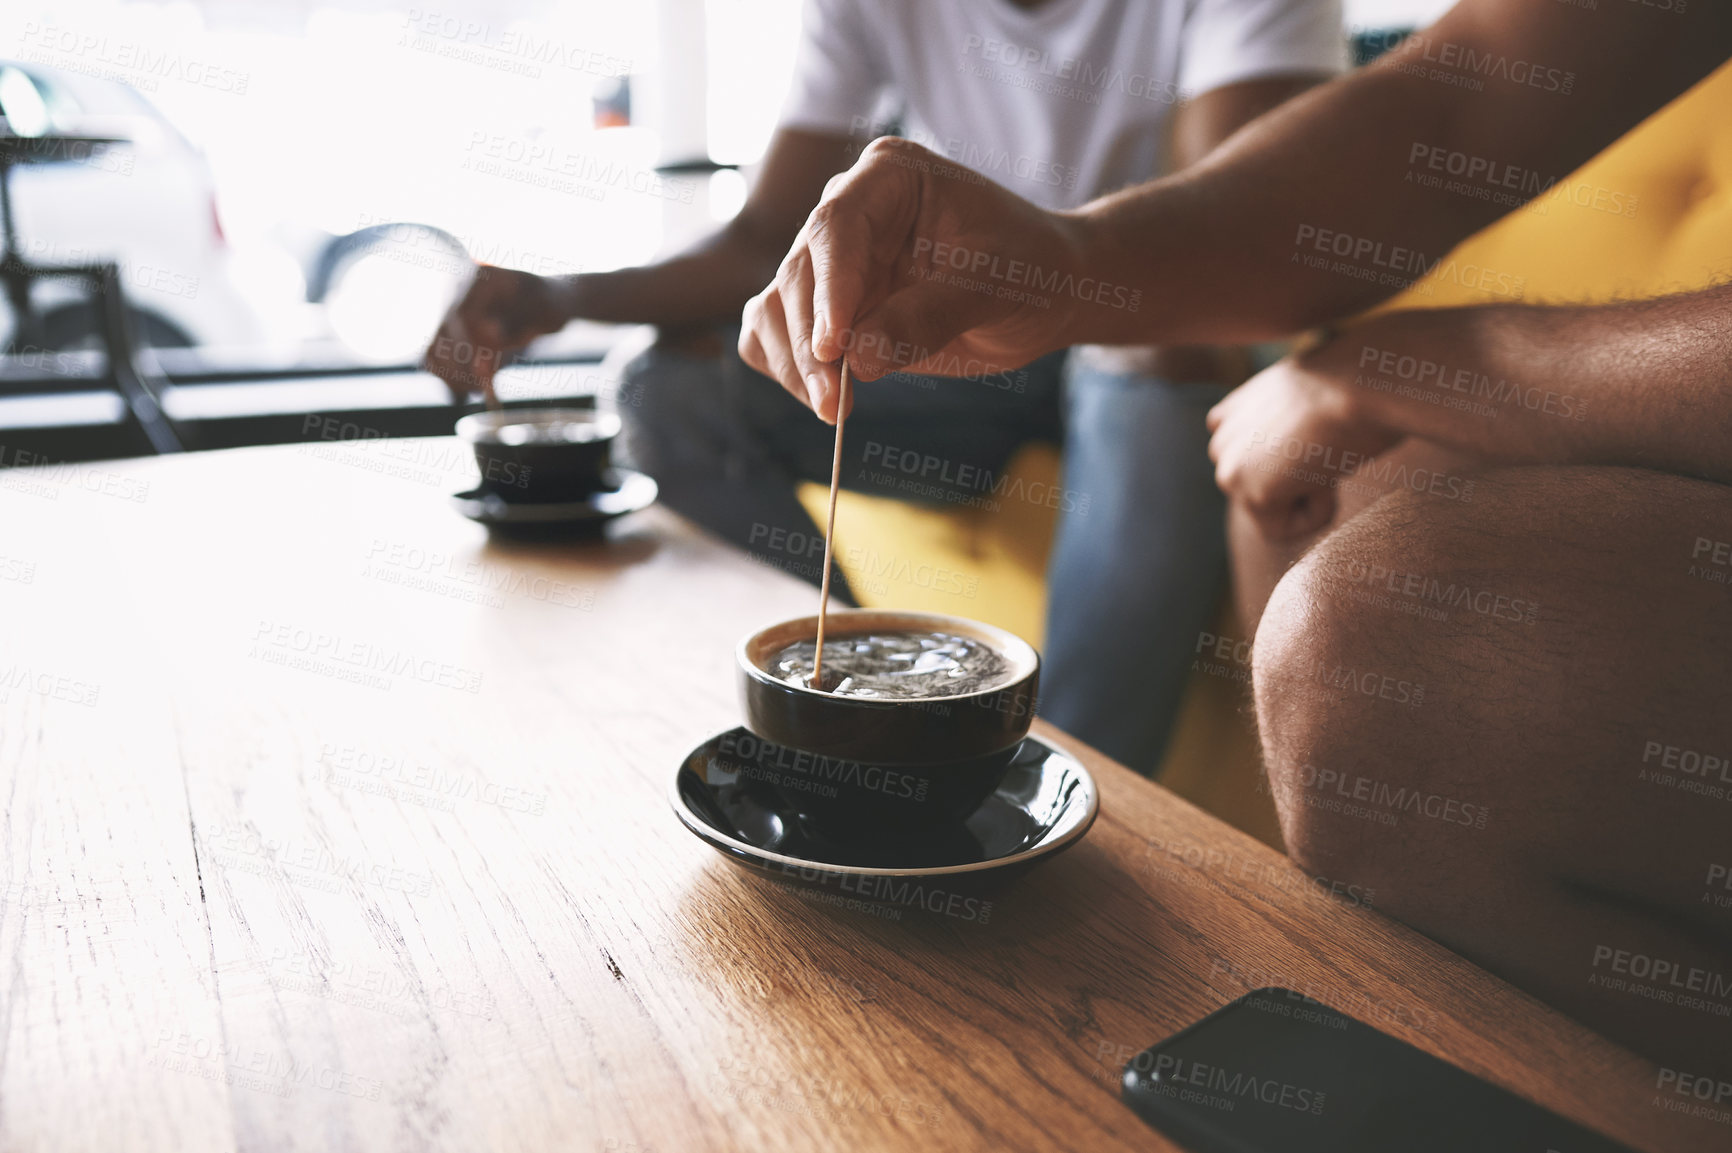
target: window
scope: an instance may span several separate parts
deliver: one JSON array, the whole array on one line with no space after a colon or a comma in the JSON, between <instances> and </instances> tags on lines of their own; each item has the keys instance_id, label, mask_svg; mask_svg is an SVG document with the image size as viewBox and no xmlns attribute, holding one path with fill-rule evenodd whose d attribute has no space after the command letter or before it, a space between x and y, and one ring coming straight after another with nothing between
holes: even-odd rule
<instances>
[{"instance_id":1,"label":"window","mask_svg":"<svg viewBox=\"0 0 1732 1153\"><path fill-rule=\"evenodd\" d=\"M704 158L663 128L680 123L681 85L663 82L685 60L707 80L689 98L715 101L710 136L725 162L752 161L763 146L786 68L765 66L764 53L791 50L797 0L711 0L708 15L735 33L705 57L705 0L622 3L612 0L382 8L263 0L257 3L8 5L0 20L0 94L14 131L107 131L127 141L57 163L22 166L11 176L22 255L36 264L119 260L140 339L160 350L168 369L412 364L474 260L557 274L640 262L731 214L743 193L738 176L664 175L658 165ZM91 348L98 342L94 310L75 283L43 283L31 291L41 342L52 351ZM581 326L564 336L566 347L595 346L602 336ZM696 38L680 33L687 12L696 19ZM766 22L783 30L765 45Z\"/></svg>"}]
</instances>

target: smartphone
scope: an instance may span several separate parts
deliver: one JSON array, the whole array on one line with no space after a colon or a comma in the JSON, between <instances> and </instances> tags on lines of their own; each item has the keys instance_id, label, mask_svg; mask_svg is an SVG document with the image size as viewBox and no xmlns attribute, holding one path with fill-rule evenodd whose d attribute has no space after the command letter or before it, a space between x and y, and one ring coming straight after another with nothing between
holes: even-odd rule
<instances>
[{"instance_id":1,"label":"smartphone","mask_svg":"<svg viewBox=\"0 0 1732 1153\"><path fill-rule=\"evenodd\" d=\"M1253 991L1134 1057L1123 1070L1123 1100L1153 1128L1195 1153L1574 1153L1630 1152L1627 1148L1290 989L1266 988Z\"/></svg>"}]
</instances>

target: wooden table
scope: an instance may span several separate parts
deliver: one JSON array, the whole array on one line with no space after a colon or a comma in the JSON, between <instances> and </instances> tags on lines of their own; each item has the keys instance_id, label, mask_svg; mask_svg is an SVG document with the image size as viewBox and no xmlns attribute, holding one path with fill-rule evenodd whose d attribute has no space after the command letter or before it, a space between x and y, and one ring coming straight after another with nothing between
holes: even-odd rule
<instances>
[{"instance_id":1,"label":"wooden table","mask_svg":"<svg viewBox=\"0 0 1732 1153\"><path fill-rule=\"evenodd\" d=\"M899 919L822 902L739 872L686 832L667 808L670 774L696 742L737 722L731 647L752 626L812 609L814 591L720 546L661 509L620 522L609 544L500 547L445 505L472 469L451 439L296 446L0 473L0 798L0 1148L8 1150L445 1149L454 1150L1167 1149L1117 1098L1117 1069L1137 1050L1258 984L1296 986L1534 1100L1646 1150L1726 1148L1726 1127L1678 1118L1654 1102L1656 1069L1413 933L1311 886L1279 856L1100 756L1084 754L1103 790L1103 815L1083 844L1007 889L975 920L908 911Z\"/></svg>"}]
</instances>

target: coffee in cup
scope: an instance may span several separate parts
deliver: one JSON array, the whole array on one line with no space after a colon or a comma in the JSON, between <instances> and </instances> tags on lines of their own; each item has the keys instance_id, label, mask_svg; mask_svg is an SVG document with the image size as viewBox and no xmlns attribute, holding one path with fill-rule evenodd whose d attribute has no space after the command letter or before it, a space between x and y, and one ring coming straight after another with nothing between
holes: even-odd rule
<instances>
[{"instance_id":1,"label":"coffee in cup","mask_svg":"<svg viewBox=\"0 0 1732 1153\"><path fill-rule=\"evenodd\" d=\"M882 699L945 698L1005 687L1016 676L1016 669L1006 656L981 638L940 629L913 628L828 636L824 647L823 686L812 685L817 639L796 641L770 658L769 671L786 683L847 696Z\"/></svg>"}]
</instances>

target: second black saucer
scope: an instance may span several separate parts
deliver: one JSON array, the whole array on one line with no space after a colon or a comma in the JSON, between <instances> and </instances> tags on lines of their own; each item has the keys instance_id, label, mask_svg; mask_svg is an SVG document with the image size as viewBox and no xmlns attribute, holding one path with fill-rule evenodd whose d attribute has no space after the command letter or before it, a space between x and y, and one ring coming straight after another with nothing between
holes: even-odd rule
<instances>
[{"instance_id":1,"label":"second black saucer","mask_svg":"<svg viewBox=\"0 0 1732 1153\"><path fill-rule=\"evenodd\" d=\"M745 773L754 766L724 753L723 742L746 732L739 728L716 736L693 751L675 775L670 800L677 816L689 830L735 864L781 880L821 885L838 883L881 900L889 893L908 892L907 881L927 885L939 880L952 887L1007 879L1075 844L1088 831L1098 813L1099 799L1094 779L1076 758L1038 737L1027 737L997 789L963 820L919 827L873 839L835 839L796 810L778 789Z\"/></svg>"},{"instance_id":2,"label":"second black saucer","mask_svg":"<svg viewBox=\"0 0 1732 1153\"><path fill-rule=\"evenodd\" d=\"M453 505L465 516L487 526L490 531L510 536L539 537L595 533L610 520L647 507L655 501L658 490L654 479L642 473L622 468L612 468L606 474L613 485L574 501L521 503L508 502L496 494L479 488L455 494L451 498Z\"/></svg>"}]
</instances>

